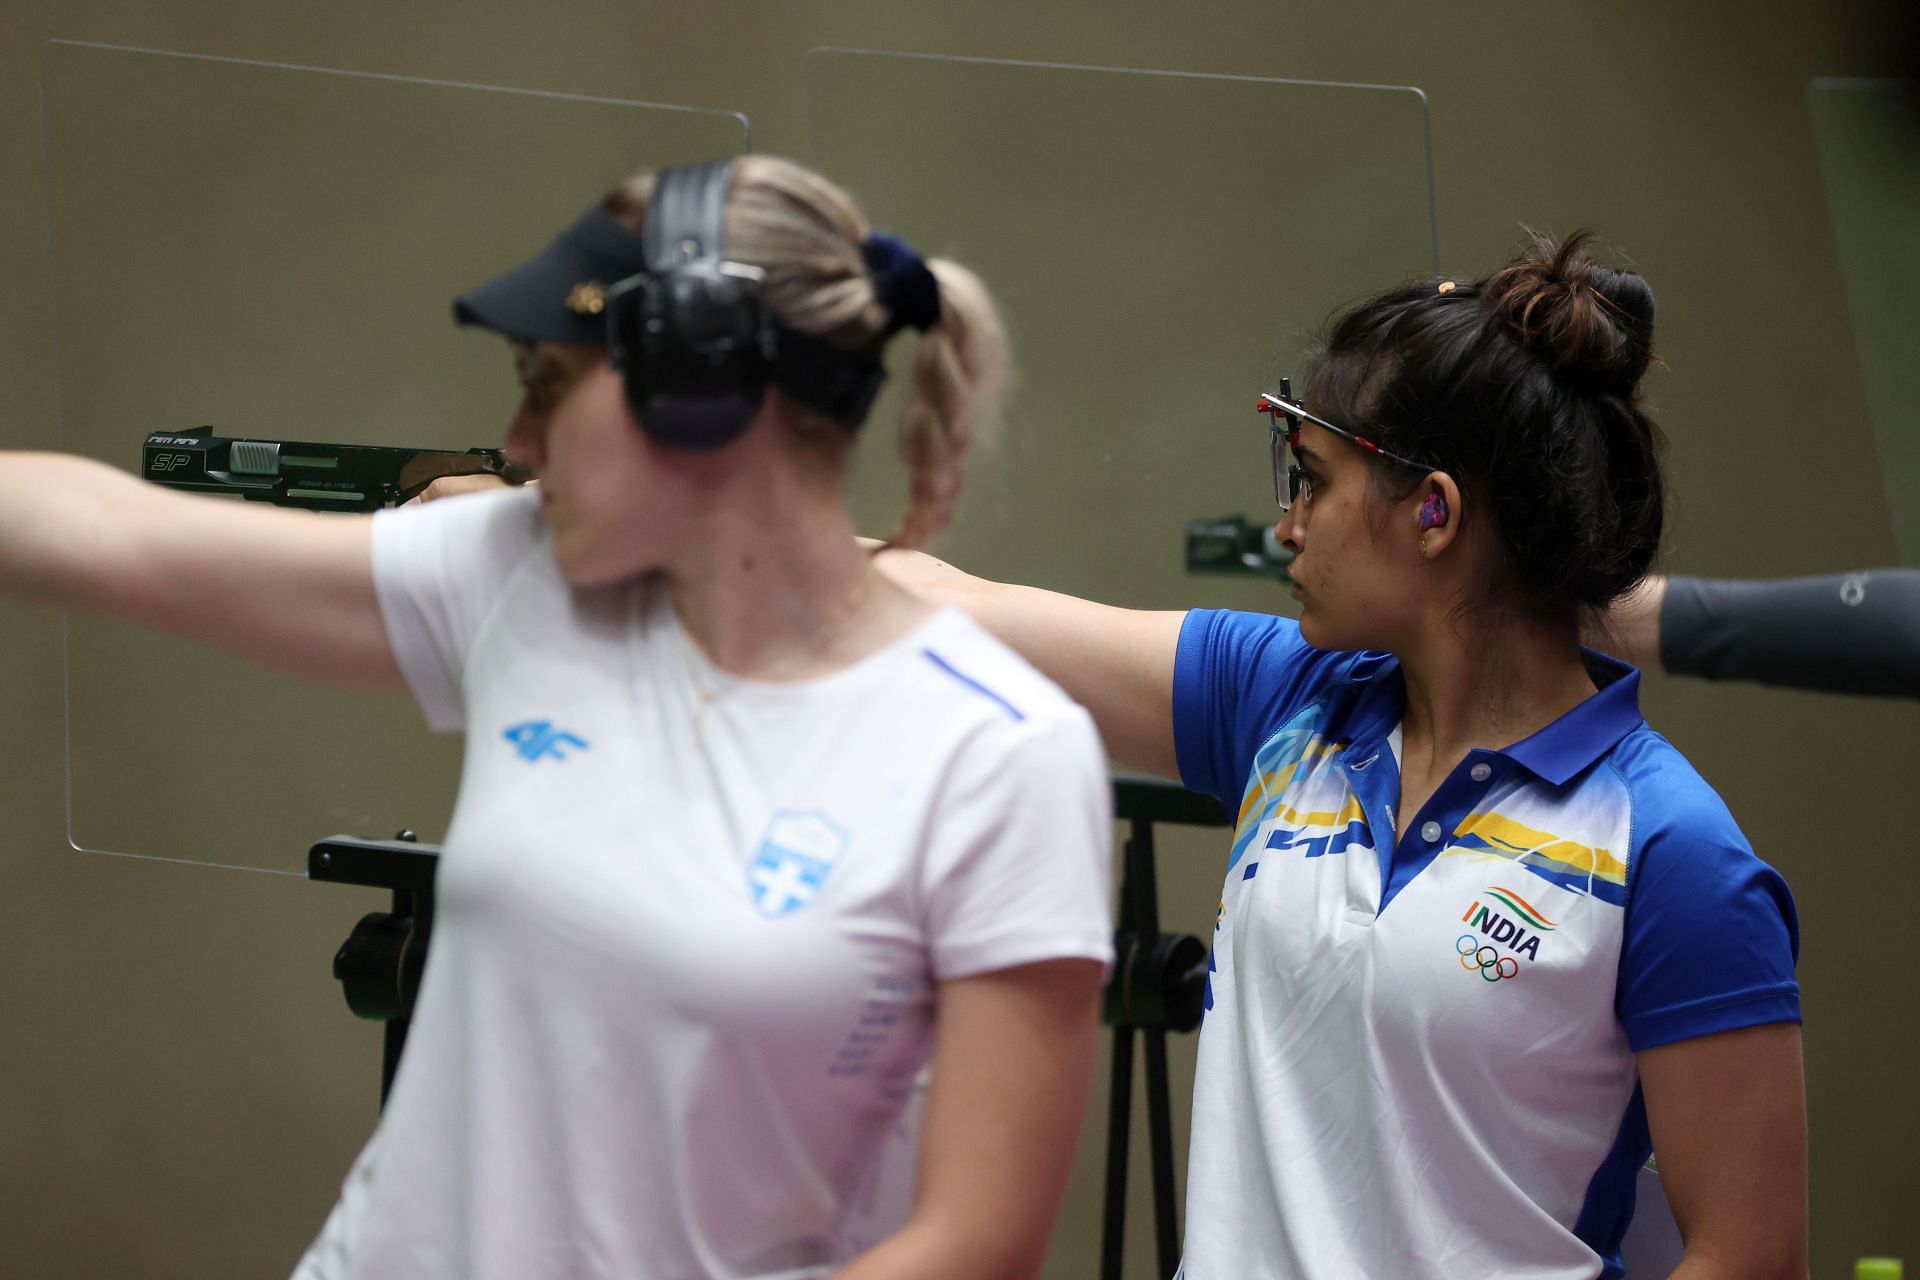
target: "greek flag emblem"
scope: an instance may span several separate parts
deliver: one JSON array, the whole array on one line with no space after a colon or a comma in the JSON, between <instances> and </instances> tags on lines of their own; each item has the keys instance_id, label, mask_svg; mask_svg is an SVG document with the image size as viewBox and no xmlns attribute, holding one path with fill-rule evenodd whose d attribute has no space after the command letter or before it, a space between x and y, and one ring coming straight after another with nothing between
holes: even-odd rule
<instances>
[{"instance_id":1,"label":"greek flag emblem","mask_svg":"<svg viewBox=\"0 0 1920 1280\"><path fill-rule=\"evenodd\" d=\"M760 914L771 919L783 917L806 908L818 895L847 843L848 835L823 813L811 811L776 811L745 872L749 893Z\"/></svg>"}]
</instances>

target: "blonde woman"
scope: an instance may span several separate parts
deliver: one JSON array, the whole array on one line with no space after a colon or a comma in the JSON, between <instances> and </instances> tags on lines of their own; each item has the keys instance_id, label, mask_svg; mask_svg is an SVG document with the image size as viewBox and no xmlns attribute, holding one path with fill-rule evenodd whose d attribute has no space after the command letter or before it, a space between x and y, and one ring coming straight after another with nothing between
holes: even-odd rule
<instances>
[{"instance_id":1,"label":"blonde woman","mask_svg":"<svg viewBox=\"0 0 1920 1280\"><path fill-rule=\"evenodd\" d=\"M542 253L459 300L458 318L509 338L526 388L506 448L541 484L359 518L265 510L167 493L74 457L16 455L0 463L0 586L14 596L108 614L196 638L308 680L416 696L434 728L468 734L461 792L445 841L433 953L392 1097L331 1218L295 1273L303 1280L580 1277L1016 1277L1036 1272L1069 1167L1087 1086L1108 940L1106 770L1089 717L961 612L931 607L872 570L839 496L842 467L880 378L879 352L903 327L921 331L903 432L913 497L896 542L919 544L950 522L969 443L990 424L1006 355L995 311L973 275L871 230L843 192L794 163L752 157L639 177L588 209ZM914 1211L902 1230L856 1254L845 1234L914 1075L935 1063Z\"/></svg>"}]
</instances>

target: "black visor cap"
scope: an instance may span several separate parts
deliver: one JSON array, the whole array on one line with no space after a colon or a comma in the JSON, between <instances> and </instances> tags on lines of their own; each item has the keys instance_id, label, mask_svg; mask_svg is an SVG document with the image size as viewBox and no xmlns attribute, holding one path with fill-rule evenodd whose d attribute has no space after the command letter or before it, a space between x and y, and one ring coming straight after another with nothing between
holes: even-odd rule
<instances>
[{"instance_id":1,"label":"black visor cap","mask_svg":"<svg viewBox=\"0 0 1920 1280\"><path fill-rule=\"evenodd\" d=\"M596 203L536 256L489 280L455 300L453 306L456 322L492 330L510 339L529 343L542 341L597 346L607 345L606 320L600 309L606 290L646 269L642 240Z\"/></svg>"}]
</instances>

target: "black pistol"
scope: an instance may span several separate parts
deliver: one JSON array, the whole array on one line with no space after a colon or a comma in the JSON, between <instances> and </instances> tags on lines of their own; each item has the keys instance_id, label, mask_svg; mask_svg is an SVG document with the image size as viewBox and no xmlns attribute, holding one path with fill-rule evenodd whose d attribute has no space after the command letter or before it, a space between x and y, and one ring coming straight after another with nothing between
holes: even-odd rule
<instances>
[{"instance_id":1,"label":"black pistol","mask_svg":"<svg viewBox=\"0 0 1920 1280\"><path fill-rule=\"evenodd\" d=\"M214 436L210 426L185 431L151 433L144 442L141 477L167 487L190 491L236 495L281 506L318 510L365 512L403 503L441 477L480 474L496 475L509 484L523 483L529 477L508 462L500 449L474 448L463 452L384 446L315 443Z\"/></svg>"}]
</instances>

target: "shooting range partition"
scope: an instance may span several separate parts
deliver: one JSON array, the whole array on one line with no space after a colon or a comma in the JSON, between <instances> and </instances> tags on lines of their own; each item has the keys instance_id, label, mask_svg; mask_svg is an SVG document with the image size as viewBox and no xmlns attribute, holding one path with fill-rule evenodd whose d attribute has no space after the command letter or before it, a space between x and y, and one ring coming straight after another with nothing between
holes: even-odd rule
<instances>
[{"instance_id":1,"label":"shooting range partition","mask_svg":"<svg viewBox=\"0 0 1920 1280\"><path fill-rule=\"evenodd\" d=\"M61 447L134 471L147 432L209 424L222 436L458 449L499 445L519 396L508 350L498 338L452 324L451 298L540 248L590 202L640 167L739 153L750 147L747 119L731 112L537 93L58 42L45 50L44 95L56 273ZM71 618L68 632L69 838L76 848L301 873L310 842L333 832L386 837L407 826L437 841L455 796L460 740L430 735L409 700L317 690L199 647L97 619Z\"/></svg>"},{"instance_id":2,"label":"shooting range partition","mask_svg":"<svg viewBox=\"0 0 1920 1280\"><path fill-rule=\"evenodd\" d=\"M1900 558L1908 567L1920 567L1920 361L1913 357L1920 340L1920 91L1897 82L1820 77L1809 85L1809 103L1873 433L1879 455ZM1811 401L1792 412L1804 418L1811 443L1829 415L1815 390Z\"/></svg>"},{"instance_id":3,"label":"shooting range partition","mask_svg":"<svg viewBox=\"0 0 1920 1280\"><path fill-rule=\"evenodd\" d=\"M1415 89L815 49L808 58L809 125L816 164L852 190L876 224L902 232L927 255L948 254L979 272L1006 313L1019 372L1003 446L978 455L958 526L939 548L969 570L1137 607L1174 608L1198 604L1284 610L1287 599L1270 580L1194 579L1184 573L1183 526L1191 518L1245 513L1257 522L1273 519L1266 419L1254 411L1256 395L1285 373L1298 380L1314 335L1341 306L1436 267L1436 240L1426 98ZM863 527L880 534L894 526L905 500L892 431L903 375L870 420L854 496ZM895 344L898 375L912 343Z\"/></svg>"}]
</instances>

